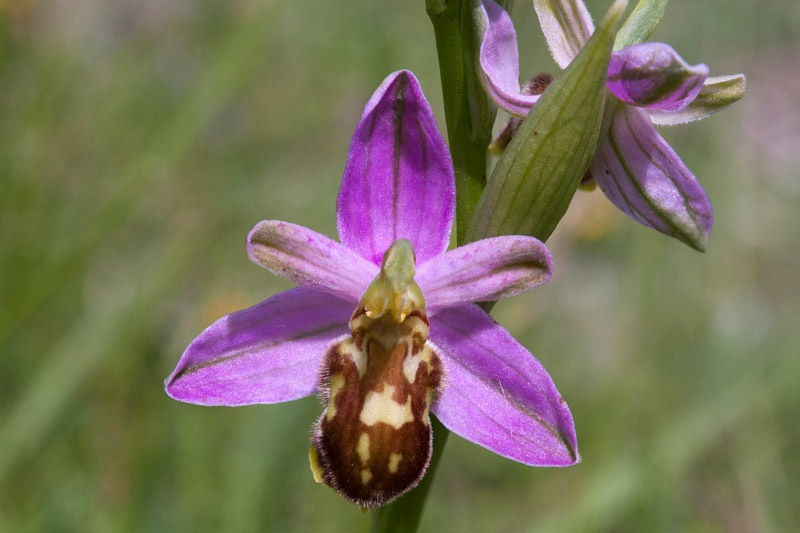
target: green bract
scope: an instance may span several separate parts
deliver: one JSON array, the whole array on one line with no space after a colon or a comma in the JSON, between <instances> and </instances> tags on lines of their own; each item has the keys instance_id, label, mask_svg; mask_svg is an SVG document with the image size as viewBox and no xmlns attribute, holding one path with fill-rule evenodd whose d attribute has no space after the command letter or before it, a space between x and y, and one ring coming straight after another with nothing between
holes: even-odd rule
<instances>
[{"instance_id":1,"label":"green bract","mask_svg":"<svg viewBox=\"0 0 800 533\"><path fill-rule=\"evenodd\" d=\"M605 84L609 60L621 16L627 4L626 0L617 0L576 59L554 80L525 119L492 173L466 235L468 242L491 236L516 234L532 235L542 240L547 239L563 216L594 155L600 132L606 96Z\"/></svg>"},{"instance_id":2,"label":"green bract","mask_svg":"<svg viewBox=\"0 0 800 533\"><path fill-rule=\"evenodd\" d=\"M614 47L614 50L619 50L632 45L644 42L648 39L662 18L666 9L667 0L640 0L635 7L618 32Z\"/></svg>"}]
</instances>

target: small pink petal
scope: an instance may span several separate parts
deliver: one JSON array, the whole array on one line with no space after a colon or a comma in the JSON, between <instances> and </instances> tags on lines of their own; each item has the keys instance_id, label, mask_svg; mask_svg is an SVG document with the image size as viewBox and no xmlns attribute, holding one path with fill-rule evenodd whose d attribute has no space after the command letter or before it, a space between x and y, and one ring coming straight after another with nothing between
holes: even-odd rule
<instances>
[{"instance_id":1,"label":"small pink petal","mask_svg":"<svg viewBox=\"0 0 800 533\"><path fill-rule=\"evenodd\" d=\"M425 296L429 314L434 314L442 309L470 302L497 300L526 292L546 282L552 273L552 262L549 252L542 242L532 237L520 236L502 236L477 241L454 249L432 259L418 267L416 278Z\"/></svg>"},{"instance_id":2,"label":"small pink petal","mask_svg":"<svg viewBox=\"0 0 800 533\"><path fill-rule=\"evenodd\" d=\"M378 271L375 265L361 257L351 250L331 239L302 226L280 221L262 221L253 228L248 237L248 255L252 261L273 273L300 285L329 293L352 302L356 303Z\"/></svg>"},{"instance_id":3,"label":"small pink petal","mask_svg":"<svg viewBox=\"0 0 800 533\"><path fill-rule=\"evenodd\" d=\"M505 10L492 0L482 0L475 8L475 17L480 37L479 61L482 84L492 100L506 111L518 117L525 117L541 95L525 95L520 88L518 48L515 30L511 18Z\"/></svg>"}]
</instances>

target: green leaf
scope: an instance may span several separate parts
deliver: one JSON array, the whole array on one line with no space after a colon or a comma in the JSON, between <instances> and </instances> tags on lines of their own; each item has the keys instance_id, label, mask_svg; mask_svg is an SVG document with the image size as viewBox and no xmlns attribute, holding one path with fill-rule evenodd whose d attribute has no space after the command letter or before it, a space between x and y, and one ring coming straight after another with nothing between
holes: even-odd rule
<instances>
[{"instance_id":1,"label":"green leaf","mask_svg":"<svg viewBox=\"0 0 800 533\"><path fill-rule=\"evenodd\" d=\"M600 132L606 95L605 84L609 60L618 24L627 4L626 0L617 0L579 55L551 84L526 118L497 164L477 208L466 235L467 242L493 236L513 234L532 235L544 241L548 238L564 214L593 157Z\"/></svg>"},{"instance_id":2,"label":"green leaf","mask_svg":"<svg viewBox=\"0 0 800 533\"><path fill-rule=\"evenodd\" d=\"M640 0L634 9L620 29L617 35L614 50L618 50L636 44L641 43L647 40L653 32L663 16L668 0Z\"/></svg>"}]
</instances>

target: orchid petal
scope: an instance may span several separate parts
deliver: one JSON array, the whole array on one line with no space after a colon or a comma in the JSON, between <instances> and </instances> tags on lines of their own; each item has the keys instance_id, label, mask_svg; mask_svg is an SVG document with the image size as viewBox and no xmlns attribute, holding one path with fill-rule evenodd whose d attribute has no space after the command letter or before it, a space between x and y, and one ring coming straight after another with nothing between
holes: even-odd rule
<instances>
[{"instance_id":1,"label":"orchid petal","mask_svg":"<svg viewBox=\"0 0 800 533\"><path fill-rule=\"evenodd\" d=\"M416 278L426 297L428 313L433 314L442 309L470 302L497 300L526 292L548 281L552 271L552 262L549 252L542 242L532 237L518 236L502 236L478 241L449 251L419 266Z\"/></svg>"},{"instance_id":2,"label":"orchid petal","mask_svg":"<svg viewBox=\"0 0 800 533\"><path fill-rule=\"evenodd\" d=\"M574 423L570 412L547 372L537 360L504 329L495 323L489 315L475 305L466 305L442 311L431 320L431 340L439 350L445 369L445 387L431 407L437 418L451 431L502 456L533 466L568 466L579 461Z\"/></svg>"},{"instance_id":3,"label":"orchid petal","mask_svg":"<svg viewBox=\"0 0 800 533\"><path fill-rule=\"evenodd\" d=\"M668 45L661 43L643 43L627 47L612 54L609 66L607 87L618 99L626 103L647 108L668 111L678 111L684 108L699 95L709 71L705 64L690 66Z\"/></svg>"},{"instance_id":4,"label":"orchid petal","mask_svg":"<svg viewBox=\"0 0 800 533\"><path fill-rule=\"evenodd\" d=\"M695 249L704 251L713 223L713 212L705 192L694 176L673 150L656 131L644 110L619 104L605 142L592 163L591 174L608 198L621 210L642 224L679 239Z\"/></svg>"},{"instance_id":5,"label":"orchid petal","mask_svg":"<svg viewBox=\"0 0 800 533\"><path fill-rule=\"evenodd\" d=\"M171 398L194 404L232 406L289 401L313 394L316 390L318 369L327 347L334 339L348 333L347 323L352 311L352 304L325 293L302 288L296 288L276 295L255 306L223 317L212 324L189 345L174 371L166 380L166 392Z\"/></svg>"},{"instance_id":6,"label":"orchid petal","mask_svg":"<svg viewBox=\"0 0 800 533\"><path fill-rule=\"evenodd\" d=\"M582 0L534 0L533 4L540 22L546 40L554 60L561 69L565 69L577 55L589 39L595 29L587 8Z\"/></svg>"},{"instance_id":7,"label":"orchid petal","mask_svg":"<svg viewBox=\"0 0 800 533\"><path fill-rule=\"evenodd\" d=\"M337 220L341 242L369 261L379 265L385 251L400 237L411 241L418 260L422 261L442 253L448 247L455 208L455 178L449 151L439 131L431 109L414 75L408 71L399 71L389 76L376 91L368 103L352 140L337 204Z\"/></svg>"},{"instance_id":8,"label":"orchid petal","mask_svg":"<svg viewBox=\"0 0 800 533\"><path fill-rule=\"evenodd\" d=\"M741 74L707 78L701 90L693 101L684 109L678 112L670 112L655 110L648 110L652 122L657 125L674 125L686 123L705 118L723 109L742 98L745 92L746 84L746 77Z\"/></svg>"},{"instance_id":9,"label":"orchid petal","mask_svg":"<svg viewBox=\"0 0 800 533\"><path fill-rule=\"evenodd\" d=\"M375 265L364 259L351 250L327 237L302 226L280 221L262 221L253 228L248 237L248 255L252 261L279 276L301 285L329 293L351 302L356 302L378 271Z\"/></svg>"},{"instance_id":10,"label":"orchid petal","mask_svg":"<svg viewBox=\"0 0 800 533\"><path fill-rule=\"evenodd\" d=\"M480 39L479 61L482 84L492 100L499 106L515 116L524 118L541 95L526 95L521 91L519 79L519 65L518 48L515 30L511 18L503 8L492 0L481 0L475 7L474 16Z\"/></svg>"}]
</instances>

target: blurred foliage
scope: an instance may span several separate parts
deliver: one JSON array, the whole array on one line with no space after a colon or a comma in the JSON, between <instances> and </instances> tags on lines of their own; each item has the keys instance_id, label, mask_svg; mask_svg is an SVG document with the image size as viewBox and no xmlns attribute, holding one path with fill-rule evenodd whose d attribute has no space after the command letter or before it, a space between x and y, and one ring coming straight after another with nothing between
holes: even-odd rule
<instances>
[{"instance_id":1,"label":"blurred foliage","mask_svg":"<svg viewBox=\"0 0 800 533\"><path fill-rule=\"evenodd\" d=\"M215 318L289 287L247 261L243 238L256 221L267 218L290 220L335 236L334 201L352 130L369 95L386 74L401 67L416 71L437 114L442 108L433 39L422 3L144 0L1 0L0 10L0 531L365 531L369 517L313 482L307 465L308 431L321 408L314 398L283 405L231 409L190 406L167 399L161 385L189 341ZM715 74L746 72L749 90L741 104L708 120L663 132L708 189L718 215L709 250L704 256L625 219L598 193L581 193L550 242L557 268L553 281L532 293L498 305L494 314L548 367L575 415L584 463L566 470L529 469L451 436L423 521L423 531L788 531L799 525L800 386L797 274L800 270L800 112L800 11L795 1L710 0L672 4L654 38L672 43L689 62L707 62ZM553 69L527 2L516 2L523 59L534 69ZM600 13L608 2L593 1L589 8Z\"/></svg>"}]
</instances>

